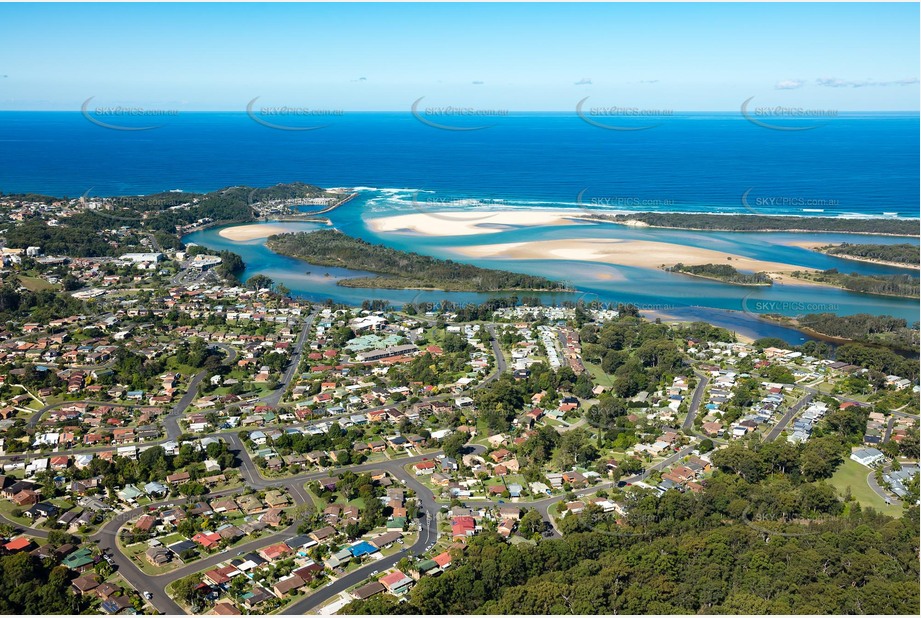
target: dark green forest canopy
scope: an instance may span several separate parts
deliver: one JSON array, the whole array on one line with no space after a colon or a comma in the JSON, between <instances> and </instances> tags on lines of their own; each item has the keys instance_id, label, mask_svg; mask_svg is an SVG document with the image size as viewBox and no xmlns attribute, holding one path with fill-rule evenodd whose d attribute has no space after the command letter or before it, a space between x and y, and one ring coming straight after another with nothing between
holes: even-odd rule
<instances>
[{"instance_id":1,"label":"dark green forest canopy","mask_svg":"<svg viewBox=\"0 0 921 618\"><path fill-rule=\"evenodd\" d=\"M919 279L908 274L886 275L866 275L855 273L846 274L835 269L829 269L823 271L815 272L796 271L790 274L794 277L820 283L826 283L859 293L915 298L919 297Z\"/></svg>"},{"instance_id":2,"label":"dark green forest canopy","mask_svg":"<svg viewBox=\"0 0 921 618\"><path fill-rule=\"evenodd\" d=\"M317 265L342 267L371 272L384 276L346 279L339 284L354 287L376 287L402 289L411 288L428 288L452 291L562 290L566 288L564 284L541 277L479 267L398 250L381 245L375 245L334 230L307 232L270 236L266 244L272 251Z\"/></svg>"},{"instance_id":3,"label":"dark green forest canopy","mask_svg":"<svg viewBox=\"0 0 921 618\"><path fill-rule=\"evenodd\" d=\"M595 505L556 521L564 538L514 545L493 533L473 537L465 551L455 553L451 567L438 577L422 577L403 604L386 594L348 604L341 613L364 614L555 614L800 614L911 613L919 604L919 518L917 481L913 481L902 517L897 519L866 509L828 483L854 445L861 444L869 410L852 407L827 413L807 443L737 441L711 455L714 471L699 493L670 490L660 496L648 490L630 490L616 498L624 502L628 515L605 514ZM618 329L601 331L598 338L616 342L631 331L629 322Z\"/></svg>"},{"instance_id":4,"label":"dark green forest canopy","mask_svg":"<svg viewBox=\"0 0 921 618\"><path fill-rule=\"evenodd\" d=\"M849 503L846 512L829 485L810 483L795 486L781 474L752 485L736 474L719 473L700 496L669 491L660 498L647 496L634 505L626 524L613 523L593 507L563 520L565 537L538 541L537 546L509 544L495 533L473 538L464 554L457 552L450 569L438 577L423 577L401 605L389 594L350 603L341 613L362 614L493 614L669 614L686 613L733 614L914 613L919 605L918 534L918 508L910 509L901 519L893 519ZM812 523L785 523L784 512L813 518Z\"/></svg>"},{"instance_id":5,"label":"dark green forest canopy","mask_svg":"<svg viewBox=\"0 0 921 618\"><path fill-rule=\"evenodd\" d=\"M818 248L818 251L831 255L889 262L917 266L921 260L921 253L918 246L906 243L892 244L854 244L844 243L840 245L830 245Z\"/></svg>"},{"instance_id":6,"label":"dark green forest canopy","mask_svg":"<svg viewBox=\"0 0 921 618\"><path fill-rule=\"evenodd\" d=\"M723 215L688 213L646 213L609 215L591 213L588 217L618 223L626 223L632 221L640 221L651 226L684 229L724 231L795 231L802 232L815 231L894 235L916 237L918 233L918 221L909 219L851 219L831 217L799 217L752 215Z\"/></svg>"},{"instance_id":7,"label":"dark green forest canopy","mask_svg":"<svg viewBox=\"0 0 921 618\"><path fill-rule=\"evenodd\" d=\"M3 587L3 592L0 596L0 614L8 615L27 614L39 615L78 614L85 610L90 603L85 599L75 596L71 590L70 583L71 571L65 566L50 567L26 551L0 557L0 581Z\"/></svg>"},{"instance_id":8,"label":"dark green forest canopy","mask_svg":"<svg viewBox=\"0 0 921 618\"><path fill-rule=\"evenodd\" d=\"M725 282L743 285L772 285L772 279L764 273L757 273L747 274L739 271L730 265L724 264L716 264L686 265L682 263L678 263L672 267L664 269L668 271L677 272L720 280Z\"/></svg>"}]
</instances>

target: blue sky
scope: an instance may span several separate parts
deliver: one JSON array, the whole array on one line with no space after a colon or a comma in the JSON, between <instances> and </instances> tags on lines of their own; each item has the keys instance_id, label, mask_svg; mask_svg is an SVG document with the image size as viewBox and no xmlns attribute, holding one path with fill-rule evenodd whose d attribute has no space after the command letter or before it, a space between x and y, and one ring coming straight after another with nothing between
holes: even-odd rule
<instances>
[{"instance_id":1,"label":"blue sky","mask_svg":"<svg viewBox=\"0 0 921 618\"><path fill-rule=\"evenodd\" d=\"M683 111L736 110L750 96L757 105L784 105L845 111L919 110L919 6L913 3L817 4L492 4L309 5L185 4L0 4L0 110L76 110L90 96L94 105L135 105L153 109L241 111L257 95L261 105L285 105L321 109L405 111L420 96L430 105L472 106L479 109L571 111L579 100L589 96L592 105Z\"/></svg>"}]
</instances>

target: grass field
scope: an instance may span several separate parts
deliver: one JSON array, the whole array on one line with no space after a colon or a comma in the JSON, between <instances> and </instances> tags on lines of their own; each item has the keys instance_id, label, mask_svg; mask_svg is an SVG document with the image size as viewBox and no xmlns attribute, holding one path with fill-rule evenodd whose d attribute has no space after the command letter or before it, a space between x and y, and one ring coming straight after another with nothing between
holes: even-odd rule
<instances>
[{"instance_id":1,"label":"grass field","mask_svg":"<svg viewBox=\"0 0 921 618\"><path fill-rule=\"evenodd\" d=\"M902 507L894 505L886 505L884 500L871 489L867 482L867 475L873 471L850 459L846 459L831 478L830 483L843 495L848 486L851 490L851 494L862 507L872 507L881 513L899 518L902 514Z\"/></svg>"},{"instance_id":2,"label":"grass field","mask_svg":"<svg viewBox=\"0 0 921 618\"><path fill-rule=\"evenodd\" d=\"M590 373L593 380L596 385L601 385L610 388L613 386L613 381L609 375L605 374L599 365L583 361L583 364Z\"/></svg>"},{"instance_id":3,"label":"grass field","mask_svg":"<svg viewBox=\"0 0 921 618\"><path fill-rule=\"evenodd\" d=\"M29 508L29 506L19 507L10 501L6 500L2 500L0 503L0 515L3 515L6 519L19 525L25 528L30 526L34 523L30 518L23 516L16 517L12 515L12 511L19 509L18 510L23 512Z\"/></svg>"},{"instance_id":4,"label":"grass field","mask_svg":"<svg viewBox=\"0 0 921 618\"><path fill-rule=\"evenodd\" d=\"M49 290L56 290L60 286L53 285L38 277L20 275L19 280L22 286L33 292L37 292Z\"/></svg>"},{"instance_id":5,"label":"grass field","mask_svg":"<svg viewBox=\"0 0 921 618\"><path fill-rule=\"evenodd\" d=\"M129 558L142 572L148 575L162 575L178 568L184 566L182 562L175 559L163 566L158 567L151 564L146 558L144 554L149 547L146 542L136 543L132 545L126 546L122 544L121 539L117 540L119 548L125 556Z\"/></svg>"}]
</instances>

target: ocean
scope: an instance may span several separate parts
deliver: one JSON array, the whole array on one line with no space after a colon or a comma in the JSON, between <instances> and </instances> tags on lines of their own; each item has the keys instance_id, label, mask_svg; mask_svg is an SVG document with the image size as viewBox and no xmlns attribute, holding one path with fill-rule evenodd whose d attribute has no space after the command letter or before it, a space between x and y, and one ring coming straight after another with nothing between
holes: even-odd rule
<instances>
[{"instance_id":1,"label":"ocean","mask_svg":"<svg viewBox=\"0 0 921 618\"><path fill-rule=\"evenodd\" d=\"M815 123L795 120L772 123L784 127L815 127L804 131L770 130L748 121L741 113L681 114L656 119L653 128L635 131L607 130L589 124L575 113L517 114L487 119L439 120L438 124L454 127L487 126L474 132L436 129L408 113L348 113L322 119L325 129L289 131L266 127L243 113L185 113L153 119L130 117L105 123L122 127L158 127L141 131L114 130L94 124L79 112L0 112L0 191L95 196L141 194L168 190L209 191L232 185L266 186L295 180L327 187L395 188L432 191L449 200L504 200L531 206L590 206L599 209L841 216L882 216L919 217L919 115L842 115ZM316 118L274 120L278 126L319 126ZM653 125L630 118L603 123L612 127L639 128Z\"/></svg>"},{"instance_id":2,"label":"ocean","mask_svg":"<svg viewBox=\"0 0 921 618\"><path fill-rule=\"evenodd\" d=\"M792 122L784 126L812 127L802 131L769 130L733 113L679 114L657 120L656 127L634 131L599 129L573 114L517 114L489 119L488 127L467 132L435 128L406 113L349 113L325 119L326 127L303 132L269 128L240 113L184 113L154 120L133 117L118 121L121 127L157 126L149 130L127 131L101 127L78 113L0 112L0 190L76 197L143 194L177 189L204 192L235 185L263 186L298 181L329 187L359 188L360 197L329 214L336 228L376 243L457 260L452 248L468 244L531 241L600 236L679 243L812 268L831 268L867 274L917 272L832 258L792 245L796 241L918 243L918 239L868 236L697 232L589 224L512 229L486 235L442 238L374 233L366 224L368 217L449 209L570 209L594 212L662 211L808 216L919 218L919 122L917 114L843 115L813 126ZM758 319L764 313L798 314L824 312L889 314L917 322L919 301L851 293L832 288L788 286L752 289L652 270L573 261L464 259L479 266L509 269L566 281L577 293L541 296L547 301L579 299L637 303L649 317L705 320L750 336L778 336L797 344L803 335ZM355 271L315 267L270 253L261 241L231 242L212 229L188 235L184 240L240 252L247 265L245 276L264 273L306 298L356 303L376 297L398 304L413 301L479 302L492 295L403 290L353 290L335 284ZM461 118L446 126L466 129L484 123ZM290 127L313 119L278 120ZM624 119L617 126L624 129L640 120ZM297 229L316 229L314 224L293 224Z\"/></svg>"}]
</instances>

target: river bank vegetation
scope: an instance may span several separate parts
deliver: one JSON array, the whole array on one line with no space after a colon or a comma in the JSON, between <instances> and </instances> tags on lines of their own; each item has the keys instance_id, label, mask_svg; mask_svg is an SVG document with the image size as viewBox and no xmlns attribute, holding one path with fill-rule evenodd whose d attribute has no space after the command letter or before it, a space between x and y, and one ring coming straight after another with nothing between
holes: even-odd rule
<instances>
[{"instance_id":1,"label":"river bank vegetation","mask_svg":"<svg viewBox=\"0 0 921 618\"><path fill-rule=\"evenodd\" d=\"M719 281L737 285L760 286L769 286L773 284L772 279L765 273L743 273L728 264L715 264L687 265L679 263L671 267L663 268L669 272L675 272Z\"/></svg>"},{"instance_id":2,"label":"river bank vegetation","mask_svg":"<svg viewBox=\"0 0 921 618\"><path fill-rule=\"evenodd\" d=\"M695 230L765 232L773 231L790 232L839 232L859 234L876 234L917 237L918 231L918 221L907 219L854 219L830 217L801 217L733 214L727 215L664 212L660 213L647 212L643 213L619 214L613 215L594 213L587 214L587 218L622 224L643 224L654 227Z\"/></svg>"},{"instance_id":3,"label":"river bank vegetation","mask_svg":"<svg viewBox=\"0 0 921 618\"><path fill-rule=\"evenodd\" d=\"M912 298L919 298L919 279L908 274L892 275L866 275L855 273L848 274L840 272L835 268L822 271L795 271L789 275L800 280L830 285L859 293Z\"/></svg>"},{"instance_id":4,"label":"river bank vegetation","mask_svg":"<svg viewBox=\"0 0 921 618\"><path fill-rule=\"evenodd\" d=\"M348 236L336 230L317 230L319 231L269 236L266 246L274 252L316 265L340 267L371 272L380 276L348 278L340 281L339 285L350 287L398 289L436 289L448 291L473 291L480 292L520 290L564 291L564 284L541 277L479 267L398 250L382 245L375 245L360 239Z\"/></svg>"},{"instance_id":5,"label":"river bank vegetation","mask_svg":"<svg viewBox=\"0 0 921 618\"><path fill-rule=\"evenodd\" d=\"M921 256L918 246L906 243L894 244L856 244L844 243L839 245L829 245L816 248L817 251L833 256L864 261L902 265L918 267Z\"/></svg>"}]
</instances>

